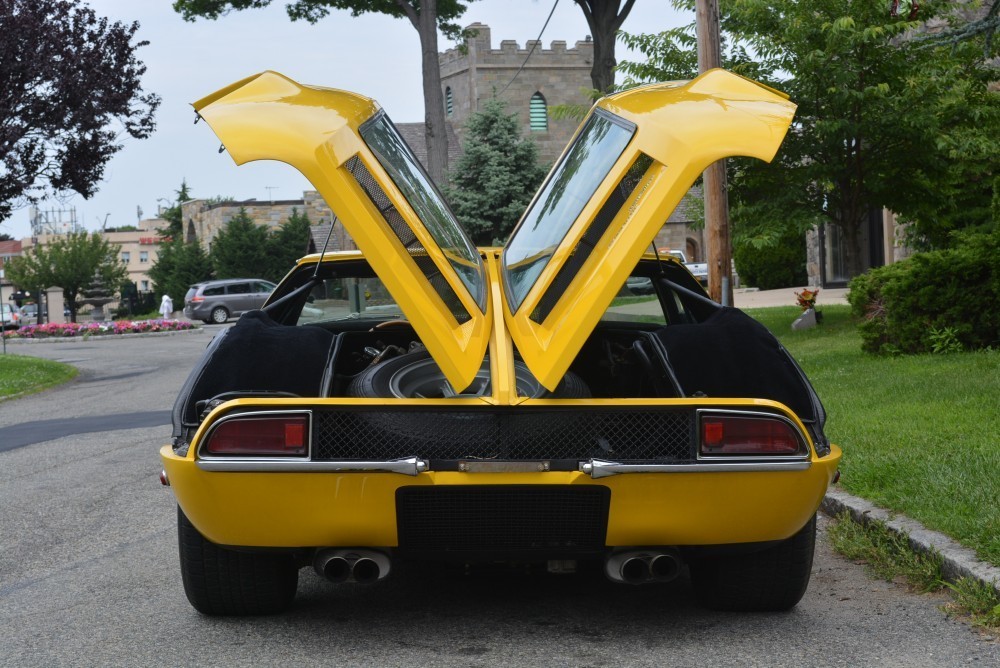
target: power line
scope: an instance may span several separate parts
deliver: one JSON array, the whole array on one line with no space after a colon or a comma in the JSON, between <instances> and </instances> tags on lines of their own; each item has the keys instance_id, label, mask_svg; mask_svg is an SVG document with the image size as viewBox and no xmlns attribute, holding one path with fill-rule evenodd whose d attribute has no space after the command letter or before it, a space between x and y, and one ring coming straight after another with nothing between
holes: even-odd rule
<instances>
[{"instance_id":1,"label":"power line","mask_svg":"<svg viewBox=\"0 0 1000 668\"><path fill-rule=\"evenodd\" d=\"M528 60L531 56L539 43L544 32L551 19L560 0L555 0L552 8L538 35L537 39L533 42L528 54L517 71L496 97L500 97L514 81L525 67Z\"/></svg>"}]
</instances>

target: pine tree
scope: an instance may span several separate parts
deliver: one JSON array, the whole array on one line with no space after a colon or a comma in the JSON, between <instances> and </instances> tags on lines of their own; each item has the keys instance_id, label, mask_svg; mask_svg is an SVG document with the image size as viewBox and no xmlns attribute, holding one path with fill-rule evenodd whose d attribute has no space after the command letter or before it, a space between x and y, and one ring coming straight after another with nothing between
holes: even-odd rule
<instances>
[{"instance_id":1,"label":"pine tree","mask_svg":"<svg viewBox=\"0 0 1000 668\"><path fill-rule=\"evenodd\" d=\"M504 242L523 213L545 174L538 162L536 146L533 141L522 139L515 114L507 114L503 101L492 99L484 103L482 110L472 114L467 121L463 154L452 173L447 194L454 213L476 244L481 245L500 244Z\"/></svg>"},{"instance_id":2,"label":"pine tree","mask_svg":"<svg viewBox=\"0 0 1000 668\"><path fill-rule=\"evenodd\" d=\"M293 207L292 214L269 238L268 242L270 250L268 254L271 259L269 270L264 277L276 281L281 279L294 265L297 260L309 252L309 248L311 237L311 223L306 213L299 214L298 210Z\"/></svg>"},{"instance_id":3,"label":"pine tree","mask_svg":"<svg viewBox=\"0 0 1000 668\"><path fill-rule=\"evenodd\" d=\"M268 232L266 228L257 226L242 207L238 214L232 218L214 240L209 254L216 278L230 278L257 277L269 267L268 248Z\"/></svg>"}]
</instances>

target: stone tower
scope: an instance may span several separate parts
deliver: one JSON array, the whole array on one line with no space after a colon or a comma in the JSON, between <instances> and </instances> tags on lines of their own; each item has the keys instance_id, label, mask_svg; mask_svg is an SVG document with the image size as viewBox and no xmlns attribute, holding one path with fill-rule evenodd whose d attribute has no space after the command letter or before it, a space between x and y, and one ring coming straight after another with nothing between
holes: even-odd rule
<instances>
[{"instance_id":1,"label":"stone tower","mask_svg":"<svg viewBox=\"0 0 1000 668\"><path fill-rule=\"evenodd\" d=\"M513 40L502 40L499 50L492 48L490 27L476 22L468 28L477 34L466 41L464 54L458 47L439 54L441 81L446 108L446 118L452 125L460 141L464 138L464 125L470 114L480 109L481 103L495 95L505 102L508 112L517 114L521 122L522 136L533 139L538 146L540 161L547 169L562 152L579 123L577 119L556 121L544 114L546 107L557 105L582 105L585 109L591 105L586 91L592 88L590 73L593 56L593 44L589 37L568 49L565 41L552 41L550 49L544 49L539 41L531 40L522 48Z\"/></svg>"}]
</instances>

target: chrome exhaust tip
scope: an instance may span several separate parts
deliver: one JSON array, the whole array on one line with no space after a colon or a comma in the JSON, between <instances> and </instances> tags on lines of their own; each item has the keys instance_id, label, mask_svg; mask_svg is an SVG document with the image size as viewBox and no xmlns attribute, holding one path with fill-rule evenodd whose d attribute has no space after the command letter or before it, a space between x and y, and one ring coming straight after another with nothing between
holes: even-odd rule
<instances>
[{"instance_id":1,"label":"chrome exhaust tip","mask_svg":"<svg viewBox=\"0 0 1000 668\"><path fill-rule=\"evenodd\" d=\"M607 558L605 565L605 575L614 582L630 584L643 584L657 582L668 582L674 579L680 574L682 562L678 553L673 550L628 550L614 553Z\"/></svg>"},{"instance_id":2,"label":"chrome exhaust tip","mask_svg":"<svg viewBox=\"0 0 1000 668\"><path fill-rule=\"evenodd\" d=\"M388 576L391 569L391 561L385 553L376 550L366 549L341 549L329 548L317 552L313 561L314 570L321 576L334 583L354 582L366 584L378 581Z\"/></svg>"}]
</instances>

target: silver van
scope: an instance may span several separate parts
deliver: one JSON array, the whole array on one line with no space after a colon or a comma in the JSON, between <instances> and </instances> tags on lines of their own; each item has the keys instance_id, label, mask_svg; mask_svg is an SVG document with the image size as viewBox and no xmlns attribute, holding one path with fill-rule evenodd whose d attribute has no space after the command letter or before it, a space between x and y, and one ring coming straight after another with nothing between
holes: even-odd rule
<instances>
[{"instance_id":1,"label":"silver van","mask_svg":"<svg viewBox=\"0 0 1000 668\"><path fill-rule=\"evenodd\" d=\"M231 317L241 315L249 310L259 309L276 286L274 283L261 279L227 279L208 281L191 285L184 298L184 315L189 319L218 324L224 323Z\"/></svg>"}]
</instances>

